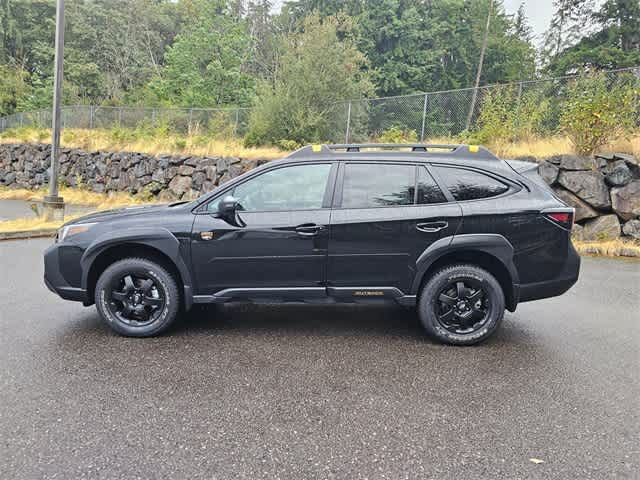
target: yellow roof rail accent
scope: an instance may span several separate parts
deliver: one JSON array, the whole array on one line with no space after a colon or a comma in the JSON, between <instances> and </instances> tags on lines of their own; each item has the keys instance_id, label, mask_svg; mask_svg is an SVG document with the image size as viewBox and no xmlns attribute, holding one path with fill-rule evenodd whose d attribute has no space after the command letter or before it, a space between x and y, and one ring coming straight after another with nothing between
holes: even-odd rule
<instances>
[{"instance_id":1,"label":"yellow roof rail accent","mask_svg":"<svg viewBox=\"0 0 640 480\"><path fill-rule=\"evenodd\" d=\"M318 144L314 144L313 146L312 144L312 150L314 153L318 153L322 151L322 145Z\"/></svg>"},{"instance_id":2,"label":"yellow roof rail accent","mask_svg":"<svg viewBox=\"0 0 640 480\"><path fill-rule=\"evenodd\" d=\"M469 145L468 150L469 148L469 152L474 153L478 153L479 151L479 146L477 145Z\"/></svg>"}]
</instances>

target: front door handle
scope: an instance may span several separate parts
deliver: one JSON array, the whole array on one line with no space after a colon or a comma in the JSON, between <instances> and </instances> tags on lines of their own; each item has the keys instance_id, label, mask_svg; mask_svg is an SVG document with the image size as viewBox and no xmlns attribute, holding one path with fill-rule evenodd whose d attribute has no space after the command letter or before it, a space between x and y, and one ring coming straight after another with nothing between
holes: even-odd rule
<instances>
[{"instance_id":1,"label":"front door handle","mask_svg":"<svg viewBox=\"0 0 640 480\"><path fill-rule=\"evenodd\" d=\"M296 227L295 229L298 235L306 237L312 236L316 236L323 228L322 226L314 224L303 224Z\"/></svg>"},{"instance_id":2,"label":"front door handle","mask_svg":"<svg viewBox=\"0 0 640 480\"><path fill-rule=\"evenodd\" d=\"M435 221L437 222L432 222L420 223L416 225L416 230L427 233L433 233L438 232L448 227L448 222L444 221Z\"/></svg>"}]
</instances>

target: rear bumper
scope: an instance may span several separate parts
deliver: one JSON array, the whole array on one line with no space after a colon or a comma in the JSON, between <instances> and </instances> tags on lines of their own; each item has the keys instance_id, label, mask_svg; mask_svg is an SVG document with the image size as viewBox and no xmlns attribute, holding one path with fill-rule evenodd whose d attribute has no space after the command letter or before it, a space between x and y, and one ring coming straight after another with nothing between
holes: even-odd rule
<instances>
[{"instance_id":1,"label":"rear bumper","mask_svg":"<svg viewBox=\"0 0 640 480\"><path fill-rule=\"evenodd\" d=\"M66 300L88 303L89 299L86 291L78 286L71 283L68 279L75 279L74 265L64 265L70 262L79 264L80 258L70 258L69 252L65 256L65 262L63 263L61 257L61 249L59 244L54 244L45 251L44 256L44 282L48 289Z\"/></svg>"},{"instance_id":2,"label":"rear bumper","mask_svg":"<svg viewBox=\"0 0 640 480\"><path fill-rule=\"evenodd\" d=\"M580 267L580 258L570 241L569 243L568 255L567 261L563 270L556 278L545 281L519 285L517 289L518 292L519 302L524 302L553 297L561 295L570 289L578 280Z\"/></svg>"}]
</instances>

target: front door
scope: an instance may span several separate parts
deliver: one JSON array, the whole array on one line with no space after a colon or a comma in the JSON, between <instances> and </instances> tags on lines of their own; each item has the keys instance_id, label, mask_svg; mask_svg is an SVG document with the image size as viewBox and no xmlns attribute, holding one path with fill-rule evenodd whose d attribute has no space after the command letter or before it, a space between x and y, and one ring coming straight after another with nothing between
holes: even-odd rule
<instances>
[{"instance_id":1,"label":"front door","mask_svg":"<svg viewBox=\"0 0 640 480\"><path fill-rule=\"evenodd\" d=\"M309 163L277 167L250 178L222 195L234 195L242 208L238 215L247 226L237 227L215 217L218 198L213 200L208 207L209 214L196 215L192 247L192 260L197 283L197 295L210 295L226 289L283 289L303 287L322 287L326 277L325 271L330 213L329 194L333 189L329 179L335 177L331 174L333 163Z\"/></svg>"},{"instance_id":2,"label":"front door","mask_svg":"<svg viewBox=\"0 0 640 480\"><path fill-rule=\"evenodd\" d=\"M328 258L327 283L332 293L344 296L362 294L360 287L394 287L408 295L416 272L416 262L421 253L431 244L440 238L454 234L459 224L461 214L459 205L454 202L449 203L424 165L347 162L342 165L339 176L335 206L332 213Z\"/></svg>"}]
</instances>

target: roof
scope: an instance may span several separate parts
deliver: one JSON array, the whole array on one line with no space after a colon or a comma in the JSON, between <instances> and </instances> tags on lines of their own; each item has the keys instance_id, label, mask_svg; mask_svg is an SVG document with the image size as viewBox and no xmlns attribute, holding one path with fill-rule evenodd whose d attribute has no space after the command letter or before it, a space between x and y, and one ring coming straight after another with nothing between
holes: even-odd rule
<instances>
[{"instance_id":1,"label":"roof","mask_svg":"<svg viewBox=\"0 0 640 480\"><path fill-rule=\"evenodd\" d=\"M290 154L286 159L311 159L336 157L344 160L353 156L354 160L365 155L367 159L374 159L378 157L385 159L393 158L402 159L428 158L438 160L472 160L499 161L498 157L482 146L461 144L381 144L370 143L366 144L334 144L312 145L306 146Z\"/></svg>"}]
</instances>

